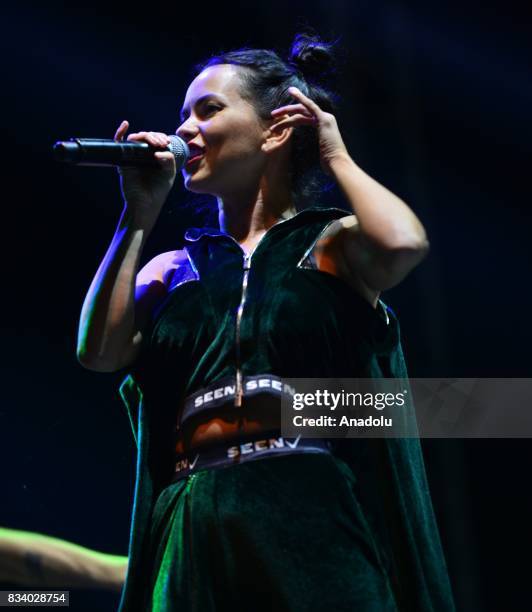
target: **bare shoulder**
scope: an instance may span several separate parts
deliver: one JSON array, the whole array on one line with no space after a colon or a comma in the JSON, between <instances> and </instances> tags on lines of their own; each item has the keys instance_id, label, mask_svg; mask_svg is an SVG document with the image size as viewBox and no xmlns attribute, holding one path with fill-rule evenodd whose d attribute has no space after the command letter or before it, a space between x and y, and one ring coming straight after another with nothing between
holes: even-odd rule
<instances>
[{"instance_id":1,"label":"bare shoulder","mask_svg":"<svg viewBox=\"0 0 532 612\"><path fill-rule=\"evenodd\" d=\"M342 233L355 231L358 226L358 221L357 217L353 214L349 214L345 216L334 220L328 225L320 238L324 238L337 236Z\"/></svg>"},{"instance_id":2,"label":"bare shoulder","mask_svg":"<svg viewBox=\"0 0 532 612\"><path fill-rule=\"evenodd\" d=\"M357 217L353 214L348 214L345 216L334 220L329 223L321 233L315 246L322 248L337 245L343 240L348 239L359 231L359 225Z\"/></svg>"},{"instance_id":3,"label":"bare shoulder","mask_svg":"<svg viewBox=\"0 0 532 612\"><path fill-rule=\"evenodd\" d=\"M367 301L375 308L381 292L368 286L360 274L360 269L364 264L365 253L360 240L360 229L358 221L354 214L349 214L331 222L321 234L315 246L315 256L318 269L336 275L352 287Z\"/></svg>"},{"instance_id":4,"label":"bare shoulder","mask_svg":"<svg viewBox=\"0 0 532 612\"><path fill-rule=\"evenodd\" d=\"M135 297L135 312L137 325L139 330L143 330L155 310L163 301L167 296L169 292L171 280L175 270L187 260L185 251L176 250L162 253L151 259L138 273L136 278Z\"/></svg>"},{"instance_id":5,"label":"bare shoulder","mask_svg":"<svg viewBox=\"0 0 532 612\"><path fill-rule=\"evenodd\" d=\"M160 283L167 287L176 269L181 266L187 263L188 259L184 250L175 250L162 253L151 259L137 274L137 287L144 285L149 285L155 282Z\"/></svg>"}]
</instances>

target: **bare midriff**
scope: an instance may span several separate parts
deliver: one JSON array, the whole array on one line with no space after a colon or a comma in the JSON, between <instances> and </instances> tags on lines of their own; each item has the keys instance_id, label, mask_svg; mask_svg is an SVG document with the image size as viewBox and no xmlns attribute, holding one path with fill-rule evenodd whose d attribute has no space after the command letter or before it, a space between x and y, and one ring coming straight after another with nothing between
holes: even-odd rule
<instances>
[{"instance_id":1,"label":"bare midriff","mask_svg":"<svg viewBox=\"0 0 532 612\"><path fill-rule=\"evenodd\" d=\"M198 416L184 424L179 432L176 445L176 453L184 453L200 447L207 448L217 445L222 442L229 443L244 439L247 435L255 437L262 433L269 434L273 431L280 431L279 404L275 403L271 410L265 409L265 406L252 408L243 406L237 408L233 406L216 415L210 414L202 418ZM241 413L246 412L245 416Z\"/></svg>"}]
</instances>

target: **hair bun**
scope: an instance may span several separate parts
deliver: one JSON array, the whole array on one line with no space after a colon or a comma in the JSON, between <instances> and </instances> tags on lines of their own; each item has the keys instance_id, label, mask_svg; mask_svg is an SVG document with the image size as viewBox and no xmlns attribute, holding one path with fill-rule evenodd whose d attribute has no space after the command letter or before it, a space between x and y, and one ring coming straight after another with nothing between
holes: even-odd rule
<instances>
[{"instance_id":1,"label":"hair bun","mask_svg":"<svg viewBox=\"0 0 532 612\"><path fill-rule=\"evenodd\" d=\"M322 77L332 70L333 62L332 44L326 43L320 40L318 36L306 34L297 34L291 47L289 62L302 72L305 77L316 78Z\"/></svg>"}]
</instances>

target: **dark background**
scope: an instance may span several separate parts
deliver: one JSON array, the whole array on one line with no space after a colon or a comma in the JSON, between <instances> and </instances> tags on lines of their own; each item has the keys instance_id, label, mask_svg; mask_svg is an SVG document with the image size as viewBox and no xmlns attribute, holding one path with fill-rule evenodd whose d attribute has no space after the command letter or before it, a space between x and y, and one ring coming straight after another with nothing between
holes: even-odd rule
<instances>
[{"instance_id":1,"label":"dark background","mask_svg":"<svg viewBox=\"0 0 532 612\"><path fill-rule=\"evenodd\" d=\"M431 243L430 256L399 286L382 295L399 316L411 377L529 377L531 372L530 275L530 181L532 82L529 69L531 12L512 2L487 5L415 2L271 1L254 3L144 3L143 8L117 3L37 7L28 3L6 11L0 45L5 65L3 80L4 169L2 215L3 276L1 437L2 493L0 525L40 531L109 552L126 554L135 458L127 417L117 394L118 377L84 371L75 358L77 322L85 292L113 234L121 208L117 177L112 169L86 169L59 165L50 158L53 141L74 136L111 138L121 119L129 119L133 130L174 131L192 65L216 51L246 45L287 50L296 31L305 23L315 27L324 38L339 38L344 55L339 90L343 98L338 120L352 156L360 166L407 201L425 224ZM424 440L427 469L459 611L529 611L529 559L531 499L529 483L531 441L524 439L505 440ZM179 206L187 197L179 181L145 252L145 258L174 247L182 232ZM76 591L71 593L71 610L114 610L117 596Z\"/></svg>"}]
</instances>

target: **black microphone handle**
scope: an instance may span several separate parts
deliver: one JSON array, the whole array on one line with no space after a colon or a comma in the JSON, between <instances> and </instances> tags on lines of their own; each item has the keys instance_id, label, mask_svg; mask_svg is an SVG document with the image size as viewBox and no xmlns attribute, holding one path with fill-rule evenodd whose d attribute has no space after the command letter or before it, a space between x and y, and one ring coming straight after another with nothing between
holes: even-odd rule
<instances>
[{"instance_id":1,"label":"black microphone handle","mask_svg":"<svg viewBox=\"0 0 532 612\"><path fill-rule=\"evenodd\" d=\"M153 153L163 150L142 142L124 142L107 139L71 138L70 140L56 142L53 149L54 156L57 161L84 166L155 166L160 165ZM175 158L178 169L182 168L190 155L187 144L177 136L168 136L171 142L167 149L173 153Z\"/></svg>"}]
</instances>

